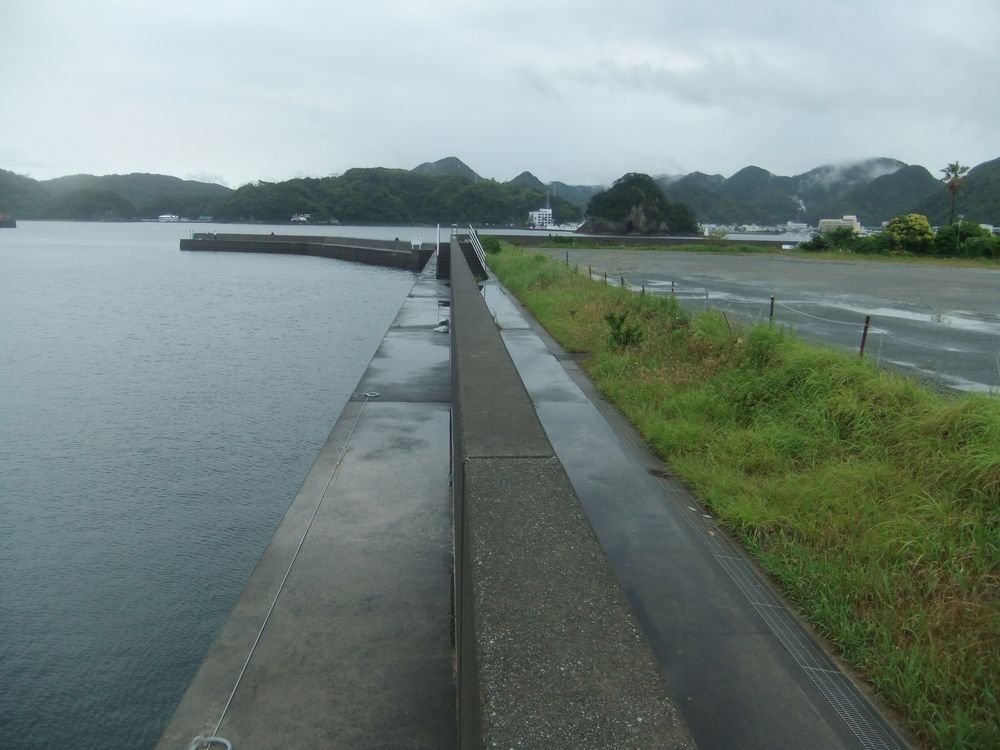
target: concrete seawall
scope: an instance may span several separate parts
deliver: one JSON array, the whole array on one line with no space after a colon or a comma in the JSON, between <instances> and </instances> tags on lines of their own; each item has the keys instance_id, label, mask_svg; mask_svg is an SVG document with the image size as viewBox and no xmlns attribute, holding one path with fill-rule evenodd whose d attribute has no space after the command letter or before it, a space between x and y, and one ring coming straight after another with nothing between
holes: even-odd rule
<instances>
[{"instance_id":1,"label":"concrete seawall","mask_svg":"<svg viewBox=\"0 0 1000 750\"><path fill-rule=\"evenodd\" d=\"M205 233L196 233L192 239L181 239L179 249L188 251L231 252L250 252L305 255L335 259L420 272L435 250L430 245L413 248L409 242L368 240L319 236Z\"/></svg>"},{"instance_id":2,"label":"concrete seawall","mask_svg":"<svg viewBox=\"0 0 1000 750\"><path fill-rule=\"evenodd\" d=\"M157 748L188 748L196 736L223 735L238 750L278 747L381 747L694 748L688 729L507 351L464 256L452 240L450 294L430 262L417 281L164 732ZM450 306L451 338L434 330ZM284 251L258 245L256 252Z\"/></svg>"},{"instance_id":3,"label":"concrete seawall","mask_svg":"<svg viewBox=\"0 0 1000 750\"><path fill-rule=\"evenodd\" d=\"M693 748L693 744L649 646L641 632L594 533L536 415L535 410L461 252L452 241L452 351L457 645L459 672L459 730L462 747Z\"/></svg>"}]
</instances>

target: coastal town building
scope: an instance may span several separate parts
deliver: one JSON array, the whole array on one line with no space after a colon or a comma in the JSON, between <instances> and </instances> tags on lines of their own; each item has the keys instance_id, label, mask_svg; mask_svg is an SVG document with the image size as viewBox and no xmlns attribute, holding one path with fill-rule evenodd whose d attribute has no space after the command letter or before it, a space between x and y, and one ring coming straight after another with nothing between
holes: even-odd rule
<instances>
[{"instance_id":1,"label":"coastal town building","mask_svg":"<svg viewBox=\"0 0 1000 750\"><path fill-rule=\"evenodd\" d=\"M532 227L543 229L553 227L553 213L551 208L542 208L535 211L529 211L529 221Z\"/></svg>"},{"instance_id":2,"label":"coastal town building","mask_svg":"<svg viewBox=\"0 0 1000 750\"><path fill-rule=\"evenodd\" d=\"M862 227L856 215L846 215L841 219L820 219L818 227L821 234L826 234L842 228L848 228L857 233L862 233Z\"/></svg>"}]
</instances>

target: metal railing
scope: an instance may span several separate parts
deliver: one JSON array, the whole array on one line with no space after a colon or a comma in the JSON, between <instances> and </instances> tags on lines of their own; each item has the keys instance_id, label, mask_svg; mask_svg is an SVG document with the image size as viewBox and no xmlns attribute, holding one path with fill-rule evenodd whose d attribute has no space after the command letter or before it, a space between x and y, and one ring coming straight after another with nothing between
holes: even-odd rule
<instances>
[{"instance_id":1,"label":"metal railing","mask_svg":"<svg viewBox=\"0 0 1000 750\"><path fill-rule=\"evenodd\" d=\"M488 274L488 268L483 247L476 231L471 224L469 226L470 239L478 259L482 267L483 272Z\"/></svg>"}]
</instances>

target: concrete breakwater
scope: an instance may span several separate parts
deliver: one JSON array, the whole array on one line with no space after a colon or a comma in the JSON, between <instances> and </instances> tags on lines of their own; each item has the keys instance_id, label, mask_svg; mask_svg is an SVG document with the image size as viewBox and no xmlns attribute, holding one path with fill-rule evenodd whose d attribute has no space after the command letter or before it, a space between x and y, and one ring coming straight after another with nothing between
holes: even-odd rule
<instances>
[{"instance_id":1,"label":"concrete breakwater","mask_svg":"<svg viewBox=\"0 0 1000 750\"><path fill-rule=\"evenodd\" d=\"M447 310L448 286L434 278L432 262L416 281L324 445L160 739L157 748L189 748L196 737L222 736L238 750L277 748L454 747L456 733L451 606L452 520L449 484L450 440L450 351L448 335L434 330Z\"/></svg>"},{"instance_id":2,"label":"concrete breakwater","mask_svg":"<svg viewBox=\"0 0 1000 750\"><path fill-rule=\"evenodd\" d=\"M195 233L192 238L180 240L180 249L188 251L232 252L252 252L305 255L356 262L419 272L434 252L434 248L429 245L413 246L410 242L373 240L335 237L295 235L214 233Z\"/></svg>"},{"instance_id":3,"label":"concrete breakwater","mask_svg":"<svg viewBox=\"0 0 1000 750\"><path fill-rule=\"evenodd\" d=\"M290 745L305 747L490 747L691 748L693 744L656 661L537 416L456 239L450 245L451 283L438 279L433 260L420 275L174 715L158 748L188 747L195 737L223 736L239 750ZM451 317L451 339L439 330L441 317Z\"/></svg>"}]
</instances>

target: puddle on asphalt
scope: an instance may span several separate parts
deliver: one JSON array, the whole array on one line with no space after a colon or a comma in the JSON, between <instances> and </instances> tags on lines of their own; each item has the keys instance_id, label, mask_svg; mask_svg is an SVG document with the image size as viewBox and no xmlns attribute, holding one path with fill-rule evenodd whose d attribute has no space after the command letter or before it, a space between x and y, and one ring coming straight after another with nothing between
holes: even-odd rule
<instances>
[{"instance_id":1,"label":"puddle on asphalt","mask_svg":"<svg viewBox=\"0 0 1000 750\"><path fill-rule=\"evenodd\" d=\"M827 303L826 306L853 311L863 315L868 313L874 317L881 317L894 318L924 323L973 332L1000 336L1000 324L987 321L954 313L929 313L919 312L890 307L880 307L865 309L854 305L844 304L835 304L831 305ZM804 304L824 305L820 301Z\"/></svg>"},{"instance_id":2,"label":"puddle on asphalt","mask_svg":"<svg viewBox=\"0 0 1000 750\"><path fill-rule=\"evenodd\" d=\"M894 343L903 346L955 354L963 354L979 356L983 356L983 351L977 348L970 349L956 346L940 345L933 345L901 339L890 330L872 325L869 330L869 342L883 342L887 344Z\"/></svg>"}]
</instances>

